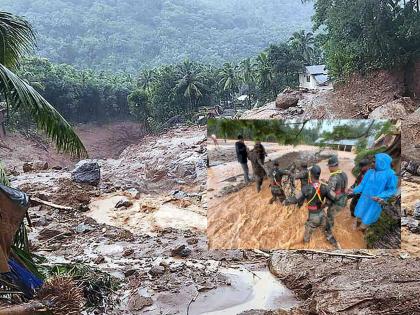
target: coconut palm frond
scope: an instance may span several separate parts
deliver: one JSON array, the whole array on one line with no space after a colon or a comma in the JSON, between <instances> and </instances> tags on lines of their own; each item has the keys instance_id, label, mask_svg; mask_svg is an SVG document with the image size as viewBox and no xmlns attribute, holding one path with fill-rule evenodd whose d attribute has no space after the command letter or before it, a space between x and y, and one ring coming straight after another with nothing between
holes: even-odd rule
<instances>
[{"instance_id":1,"label":"coconut palm frond","mask_svg":"<svg viewBox=\"0 0 420 315\"><path fill-rule=\"evenodd\" d=\"M64 119L54 107L50 104L32 87L20 78L5 66L0 64L0 93L4 95L8 104L13 108L23 107L30 112L39 129L45 132L55 143L59 151L66 152L78 157L82 157L87 156L87 152L83 144L68 122Z\"/></svg>"},{"instance_id":2,"label":"coconut palm frond","mask_svg":"<svg viewBox=\"0 0 420 315\"><path fill-rule=\"evenodd\" d=\"M7 67L12 68L17 65L24 55L32 51L35 45L35 35L30 24L27 21L8 12L0 11L0 63Z\"/></svg>"}]
</instances>

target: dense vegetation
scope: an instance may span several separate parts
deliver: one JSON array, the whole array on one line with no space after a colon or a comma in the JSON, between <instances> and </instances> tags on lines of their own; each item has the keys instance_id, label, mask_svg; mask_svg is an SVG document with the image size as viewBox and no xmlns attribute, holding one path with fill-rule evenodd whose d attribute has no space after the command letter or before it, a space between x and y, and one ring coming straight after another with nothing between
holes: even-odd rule
<instances>
[{"instance_id":1,"label":"dense vegetation","mask_svg":"<svg viewBox=\"0 0 420 315\"><path fill-rule=\"evenodd\" d=\"M233 62L255 55L273 43L287 40L294 31L301 29L309 30L311 26L310 18L313 13L313 6L309 4L301 4L299 0L169 0L44 0L0 0L0 7L4 10L26 17L33 25L38 35L39 55L57 63L66 63L79 67L101 70L114 70L135 73L140 69L181 62L188 58L197 62L221 65L225 62Z\"/></svg>"},{"instance_id":2,"label":"dense vegetation","mask_svg":"<svg viewBox=\"0 0 420 315\"><path fill-rule=\"evenodd\" d=\"M364 73L376 69L410 67L420 54L420 17L418 1L382 0L315 0L314 27L316 34L297 29L294 23L298 20L304 23L304 16L311 5L302 6L298 0L279 1L251 0L142 1L141 10L130 0L116 2L110 0L94 1L89 4L80 0L53 1L18 0L4 5L31 18L39 32L40 52L54 61L72 63L72 66L53 63L45 59L31 58L25 62L18 73L31 83L71 122L103 121L131 118L142 122L152 130L158 129L174 116L195 120L197 112L206 113L204 108L220 104L224 107L236 106L238 95L249 95L243 105L249 108L273 100L285 87L297 87L298 74L304 65L327 62L331 74L338 80L354 72ZM11 121L22 125L29 116L19 111ZM264 45L274 42L260 53L255 51L261 41L250 40L250 36L260 37ZM280 16L287 19L289 26L285 27L279 22ZM108 72L109 69L129 70L125 72ZM292 30L296 30L290 38L284 35ZM94 70L79 68L90 65ZM362 140L359 147L365 147Z\"/></svg>"},{"instance_id":3,"label":"dense vegetation","mask_svg":"<svg viewBox=\"0 0 420 315\"><path fill-rule=\"evenodd\" d=\"M216 119L210 119L208 122L208 134L210 135L215 134L218 138L231 139L236 139L238 135L242 135L247 140L257 140L271 142L276 142L280 144L286 144L313 143L321 134L322 127L325 122L319 121L314 124L307 121L300 122L292 120L238 120Z\"/></svg>"},{"instance_id":4,"label":"dense vegetation","mask_svg":"<svg viewBox=\"0 0 420 315\"><path fill-rule=\"evenodd\" d=\"M343 0L315 0L316 12L313 19L315 28L321 32L320 38L322 42L329 70L336 77L344 77L355 72L365 73L377 69L391 69L409 66L420 56L420 9L418 0L355 0L351 1Z\"/></svg>"},{"instance_id":5,"label":"dense vegetation","mask_svg":"<svg viewBox=\"0 0 420 315\"><path fill-rule=\"evenodd\" d=\"M181 63L161 66L156 68L142 70L138 76L121 73L111 73L103 71L79 70L72 66L63 64L54 64L45 59L35 58L27 59L20 68L20 75L41 92L63 115L67 119L73 122L85 122L92 121L103 122L111 120L133 118L145 124L151 130L159 129L166 121L175 116L183 116L188 119L193 119L197 110L204 106L210 107L220 103L227 107L238 103L237 96L243 94L250 95L244 105L249 108L258 101L262 103L273 98L286 87L295 87L298 83L298 73L305 64L321 60L321 54L316 45L312 33L296 32L287 42L271 46L254 58L248 58L236 63L226 63L220 67L194 62L187 59ZM28 116L18 112L12 120L16 124L27 125L30 121Z\"/></svg>"}]
</instances>

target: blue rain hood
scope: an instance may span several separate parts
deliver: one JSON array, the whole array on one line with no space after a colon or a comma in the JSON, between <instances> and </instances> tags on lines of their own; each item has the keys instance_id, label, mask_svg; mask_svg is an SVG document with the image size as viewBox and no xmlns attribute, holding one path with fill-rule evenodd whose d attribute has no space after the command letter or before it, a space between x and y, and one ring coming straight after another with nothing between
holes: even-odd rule
<instances>
[{"instance_id":1,"label":"blue rain hood","mask_svg":"<svg viewBox=\"0 0 420 315\"><path fill-rule=\"evenodd\" d=\"M382 211L381 205L371 198L376 197L386 200L392 197L397 193L398 179L394 171L391 167L392 159L388 154L382 153L375 155L375 168L368 171L365 175L361 183L353 190L357 194L362 194L356 206L355 211L355 216L363 221L361 223L368 225L372 224L378 221Z\"/></svg>"}]
</instances>

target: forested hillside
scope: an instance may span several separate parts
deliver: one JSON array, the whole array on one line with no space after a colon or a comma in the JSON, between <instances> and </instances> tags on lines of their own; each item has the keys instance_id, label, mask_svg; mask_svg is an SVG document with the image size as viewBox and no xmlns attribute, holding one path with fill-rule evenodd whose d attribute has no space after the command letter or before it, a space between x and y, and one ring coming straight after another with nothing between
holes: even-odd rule
<instances>
[{"instance_id":1,"label":"forested hillside","mask_svg":"<svg viewBox=\"0 0 420 315\"><path fill-rule=\"evenodd\" d=\"M173 64L188 58L195 61L220 65L227 61L235 61L256 55L272 43L278 43L286 40L297 30L311 28L312 3L303 4L298 0L170 0L95 0L91 1L79 0L0 0L0 7L4 10L26 17L32 24L37 32L39 55L48 58L53 62L70 64L78 67L136 72L140 69L165 64Z\"/></svg>"}]
</instances>

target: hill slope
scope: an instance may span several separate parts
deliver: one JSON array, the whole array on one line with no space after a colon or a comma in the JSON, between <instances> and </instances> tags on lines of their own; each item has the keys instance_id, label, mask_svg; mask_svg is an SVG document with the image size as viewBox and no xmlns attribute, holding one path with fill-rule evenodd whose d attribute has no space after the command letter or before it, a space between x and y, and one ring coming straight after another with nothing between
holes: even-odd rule
<instances>
[{"instance_id":1,"label":"hill slope","mask_svg":"<svg viewBox=\"0 0 420 315\"><path fill-rule=\"evenodd\" d=\"M227 0L171 0L96 0L92 1L76 0L0 0L0 7L4 10L27 17L37 30L39 41L39 54L56 62L91 68L136 71L140 68L177 62L189 57L194 60L220 64L229 60L236 60L256 54L270 44L287 39L294 31L311 28L312 5L308 4L303 5L297 0L280 0L276 1L262 0Z\"/></svg>"}]
</instances>

